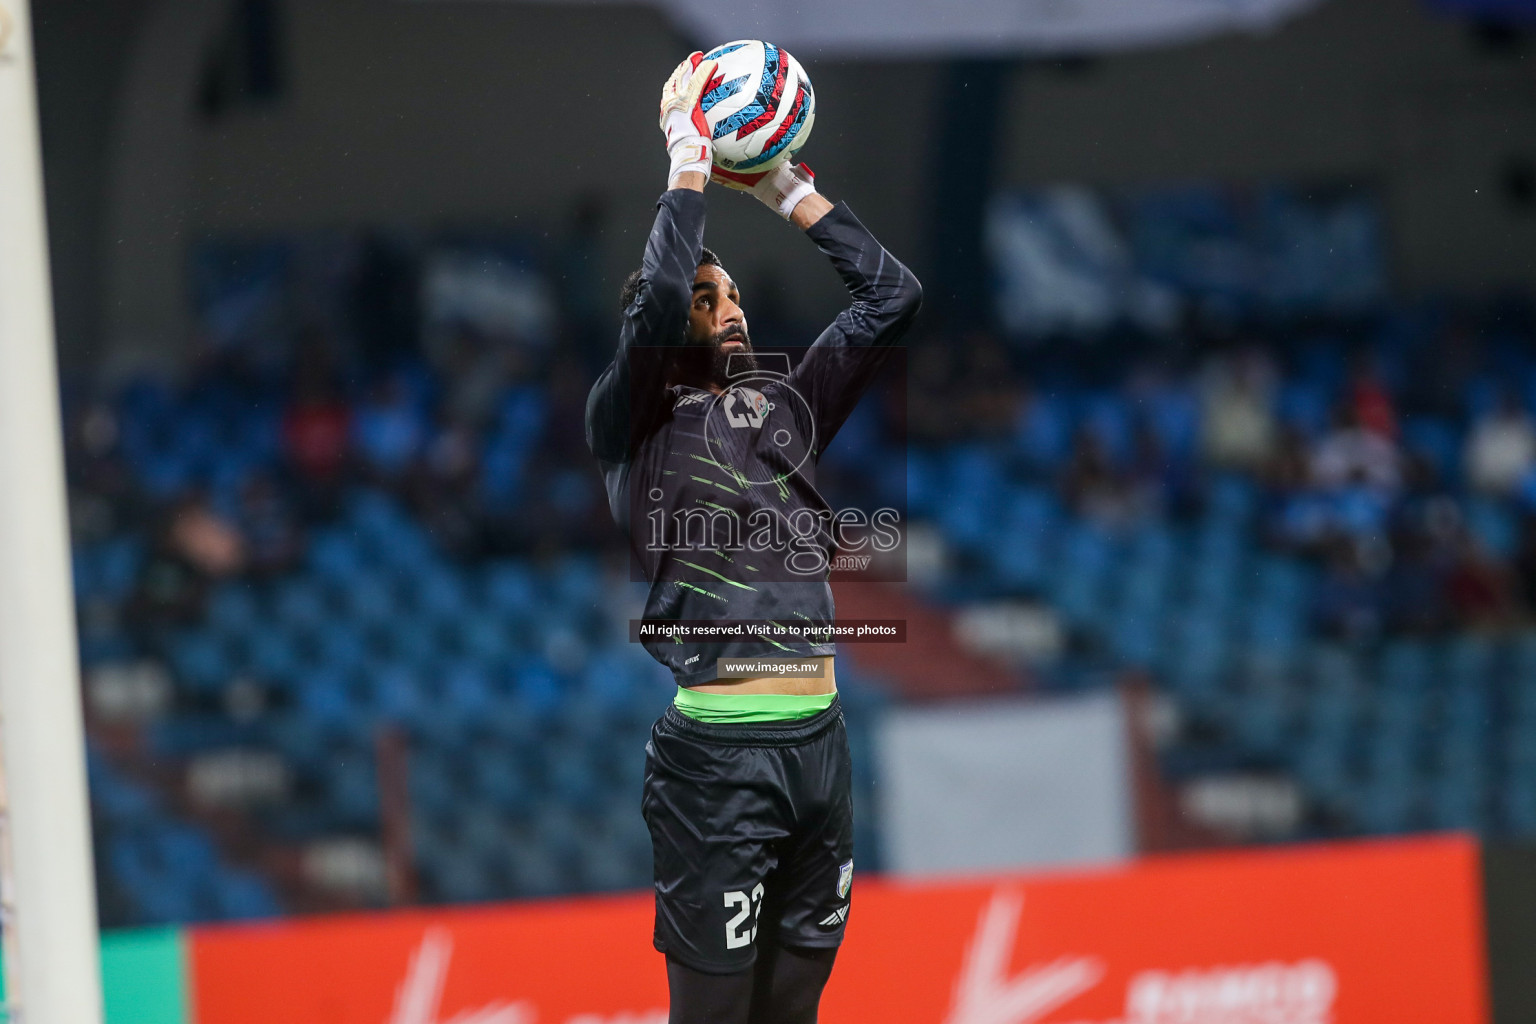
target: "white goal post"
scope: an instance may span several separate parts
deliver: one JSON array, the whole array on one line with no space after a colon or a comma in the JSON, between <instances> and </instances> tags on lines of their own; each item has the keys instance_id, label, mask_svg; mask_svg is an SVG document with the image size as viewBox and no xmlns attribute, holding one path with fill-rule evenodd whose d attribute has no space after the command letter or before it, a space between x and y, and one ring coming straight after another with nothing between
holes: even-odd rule
<instances>
[{"instance_id":1,"label":"white goal post","mask_svg":"<svg viewBox=\"0 0 1536 1024\"><path fill-rule=\"evenodd\" d=\"M91 854L58 393L31 32L28 0L0 0L0 339L0 737L12 877L3 880L7 945L6 982L10 1018L32 1024L101 1024L102 1008L94 881Z\"/></svg>"}]
</instances>

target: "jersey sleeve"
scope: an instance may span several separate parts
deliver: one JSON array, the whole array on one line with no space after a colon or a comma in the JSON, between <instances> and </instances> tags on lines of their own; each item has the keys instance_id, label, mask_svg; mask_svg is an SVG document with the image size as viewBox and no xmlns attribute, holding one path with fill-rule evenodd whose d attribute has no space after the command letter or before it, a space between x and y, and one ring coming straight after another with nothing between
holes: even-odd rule
<instances>
[{"instance_id":1,"label":"jersey sleeve","mask_svg":"<svg viewBox=\"0 0 1536 1024\"><path fill-rule=\"evenodd\" d=\"M666 366L668 350L684 341L693 281L702 252L706 205L702 193L689 189L670 189L662 195L644 253L639 288L633 300L623 313L617 352L589 393L585 418L588 447L598 459L611 463L628 462L640 440L666 407Z\"/></svg>"},{"instance_id":2,"label":"jersey sleeve","mask_svg":"<svg viewBox=\"0 0 1536 1024\"><path fill-rule=\"evenodd\" d=\"M833 263L853 301L822 333L789 376L789 384L806 400L814 420L814 448L818 459L858 402L896 342L903 336L922 305L922 287L912 272L886 250L844 203L839 203L806 231L808 235Z\"/></svg>"}]
</instances>

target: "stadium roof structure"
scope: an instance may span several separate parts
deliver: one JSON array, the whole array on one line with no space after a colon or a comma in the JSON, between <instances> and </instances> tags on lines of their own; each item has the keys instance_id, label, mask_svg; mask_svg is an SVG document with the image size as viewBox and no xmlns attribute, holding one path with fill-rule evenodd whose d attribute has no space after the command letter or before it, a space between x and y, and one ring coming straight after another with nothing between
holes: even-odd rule
<instances>
[{"instance_id":1,"label":"stadium roof structure","mask_svg":"<svg viewBox=\"0 0 1536 1024\"><path fill-rule=\"evenodd\" d=\"M683 33L703 47L742 37L764 38L808 56L1033 55L1077 55L1180 43L1229 32L1265 32L1323 0L973 0L825 0L812 6L800 0L759 0L751 5L723 4L715 0L631 0L654 5L665 12ZM591 4L600 0L554 0L569 4Z\"/></svg>"}]
</instances>

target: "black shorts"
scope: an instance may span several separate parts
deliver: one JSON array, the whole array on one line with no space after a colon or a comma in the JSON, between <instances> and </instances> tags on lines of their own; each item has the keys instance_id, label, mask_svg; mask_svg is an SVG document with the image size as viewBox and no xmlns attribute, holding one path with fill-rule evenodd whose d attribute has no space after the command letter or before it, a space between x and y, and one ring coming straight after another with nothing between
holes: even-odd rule
<instances>
[{"instance_id":1,"label":"black shorts","mask_svg":"<svg viewBox=\"0 0 1536 1024\"><path fill-rule=\"evenodd\" d=\"M797 947L833 948L841 943L848 913L853 863L851 761L840 703L834 703L810 719L752 724L713 724L691 719L672 707L654 724L647 752L642 811L652 836L656 896L655 947L691 968L712 973L733 973L752 966L759 941Z\"/></svg>"}]
</instances>

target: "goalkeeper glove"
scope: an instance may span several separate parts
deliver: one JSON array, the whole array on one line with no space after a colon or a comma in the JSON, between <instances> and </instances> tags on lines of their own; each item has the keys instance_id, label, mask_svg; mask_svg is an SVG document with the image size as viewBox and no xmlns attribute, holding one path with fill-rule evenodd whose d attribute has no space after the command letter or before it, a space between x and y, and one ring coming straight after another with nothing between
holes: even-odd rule
<instances>
[{"instance_id":1,"label":"goalkeeper glove","mask_svg":"<svg viewBox=\"0 0 1536 1024\"><path fill-rule=\"evenodd\" d=\"M798 203L809 195L815 193L814 174L806 164L793 165L785 161L769 171L746 175L715 168L710 180L730 188L750 193L787 220Z\"/></svg>"},{"instance_id":2,"label":"goalkeeper glove","mask_svg":"<svg viewBox=\"0 0 1536 1024\"><path fill-rule=\"evenodd\" d=\"M664 134L671 163L669 183L681 172L694 171L708 175L711 167L712 145L709 128L701 108L701 98L712 84L717 64L713 62L704 64L702 52L696 51L677 66L663 87L659 123Z\"/></svg>"}]
</instances>

